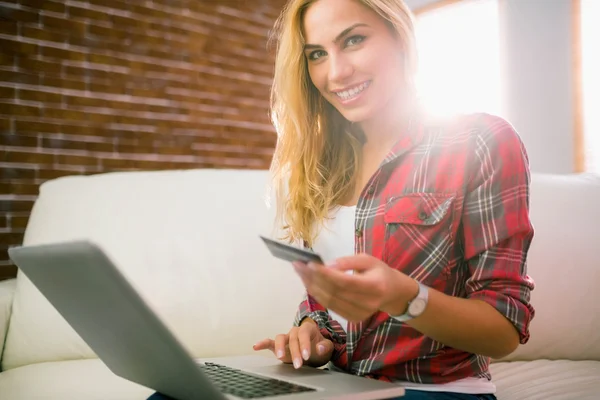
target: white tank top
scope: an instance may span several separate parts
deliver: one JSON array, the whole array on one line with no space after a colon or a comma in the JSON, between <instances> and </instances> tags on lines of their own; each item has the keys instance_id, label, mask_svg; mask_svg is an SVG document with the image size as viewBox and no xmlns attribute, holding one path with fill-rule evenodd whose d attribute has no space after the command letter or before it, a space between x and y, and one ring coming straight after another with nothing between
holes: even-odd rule
<instances>
[{"instance_id":1,"label":"white tank top","mask_svg":"<svg viewBox=\"0 0 600 400\"><path fill-rule=\"evenodd\" d=\"M354 244L354 227L356 206L349 207L340 207L334 210L330 214L330 219L326 220L317 237L313 245L313 250L321 255L324 262L328 262L340 257L353 255L355 251ZM402 386L409 389L428 391L441 391L470 394L479 394L496 393L496 386L485 378L468 377L456 381L443 384L421 384L409 382L401 382ZM332 319L335 320L347 331L347 320L329 309L328 311Z\"/></svg>"}]
</instances>

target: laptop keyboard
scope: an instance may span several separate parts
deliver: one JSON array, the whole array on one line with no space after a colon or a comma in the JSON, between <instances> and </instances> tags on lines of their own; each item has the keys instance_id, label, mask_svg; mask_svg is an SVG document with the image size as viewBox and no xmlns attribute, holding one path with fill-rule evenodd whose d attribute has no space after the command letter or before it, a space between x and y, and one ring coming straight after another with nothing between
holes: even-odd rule
<instances>
[{"instance_id":1,"label":"laptop keyboard","mask_svg":"<svg viewBox=\"0 0 600 400\"><path fill-rule=\"evenodd\" d=\"M315 391L315 389L271 378L259 376L247 373L237 369L214 363L199 364L201 369L221 392L242 398L251 399L281 395Z\"/></svg>"}]
</instances>

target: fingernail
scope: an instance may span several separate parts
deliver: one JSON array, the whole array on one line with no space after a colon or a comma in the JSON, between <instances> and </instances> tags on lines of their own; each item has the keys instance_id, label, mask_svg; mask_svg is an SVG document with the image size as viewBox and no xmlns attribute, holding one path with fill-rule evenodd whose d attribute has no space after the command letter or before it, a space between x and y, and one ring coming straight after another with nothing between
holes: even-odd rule
<instances>
[{"instance_id":1,"label":"fingernail","mask_svg":"<svg viewBox=\"0 0 600 400\"><path fill-rule=\"evenodd\" d=\"M277 358L282 358L284 357L284 353L283 350L278 350L277 353Z\"/></svg>"},{"instance_id":2,"label":"fingernail","mask_svg":"<svg viewBox=\"0 0 600 400\"><path fill-rule=\"evenodd\" d=\"M327 267L333 267L337 265L336 261L334 260L332 260L325 263L326 268Z\"/></svg>"},{"instance_id":3,"label":"fingernail","mask_svg":"<svg viewBox=\"0 0 600 400\"><path fill-rule=\"evenodd\" d=\"M294 367L297 369L301 367L302 363L303 362L299 359L295 359L293 362Z\"/></svg>"},{"instance_id":4,"label":"fingernail","mask_svg":"<svg viewBox=\"0 0 600 400\"><path fill-rule=\"evenodd\" d=\"M322 355L324 353L325 349L324 345L318 345L317 347L317 351L319 355Z\"/></svg>"},{"instance_id":5,"label":"fingernail","mask_svg":"<svg viewBox=\"0 0 600 400\"><path fill-rule=\"evenodd\" d=\"M305 350L302 350L302 355L304 360L308 360L309 358L309 354L307 349L303 349Z\"/></svg>"}]
</instances>

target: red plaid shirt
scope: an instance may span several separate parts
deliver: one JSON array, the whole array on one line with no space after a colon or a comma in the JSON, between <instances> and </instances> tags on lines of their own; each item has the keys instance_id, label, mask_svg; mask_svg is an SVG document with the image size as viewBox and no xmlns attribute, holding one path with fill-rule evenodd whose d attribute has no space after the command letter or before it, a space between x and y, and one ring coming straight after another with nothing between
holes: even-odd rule
<instances>
[{"instance_id":1,"label":"red plaid shirt","mask_svg":"<svg viewBox=\"0 0 600 400\"><path fill-rule=\"evenodd\" d=\"M527 154L519 137L511 125L501 118L485 114L474 114L439 123L425 122L424 118L414 118L407 133L394 147L363 190L357 204L355 223L355 252L371 254L427 286L452 296L482 300L490 304L515 325L522 344L529 339L528 327L535 311L529 303L533 282L526 273L526 257L533 235L528 211L530 179ZM347 334L310 295L301 304L295 320L297 326L304 317L310 317L317 322L323 335L334 342L333 365L356 375L391 381L407 381L419 383L444 383L467 377L491 377L488 371L489 358L448 347L391 318L385 313L379 312L363 323L349 323Z\"/></svg>"}]
</instances>

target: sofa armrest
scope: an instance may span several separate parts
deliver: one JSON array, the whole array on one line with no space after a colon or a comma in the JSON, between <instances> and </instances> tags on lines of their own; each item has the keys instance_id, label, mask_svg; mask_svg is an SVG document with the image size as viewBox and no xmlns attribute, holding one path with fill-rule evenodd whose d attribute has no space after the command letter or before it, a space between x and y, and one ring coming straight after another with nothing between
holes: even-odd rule
<instances>
[{"instance_id":1,"label":"sofa armrest","mask_svg":"<svg viewBox=\"0 0 600 400\"><path fill-rule=\"evenodd\" d=\"M8 280L0 281L0 361L1 361L7 332L11 313L13 297L15 291L16 283L16 279L13 278Z\"/></svg>"}]
</instances>

